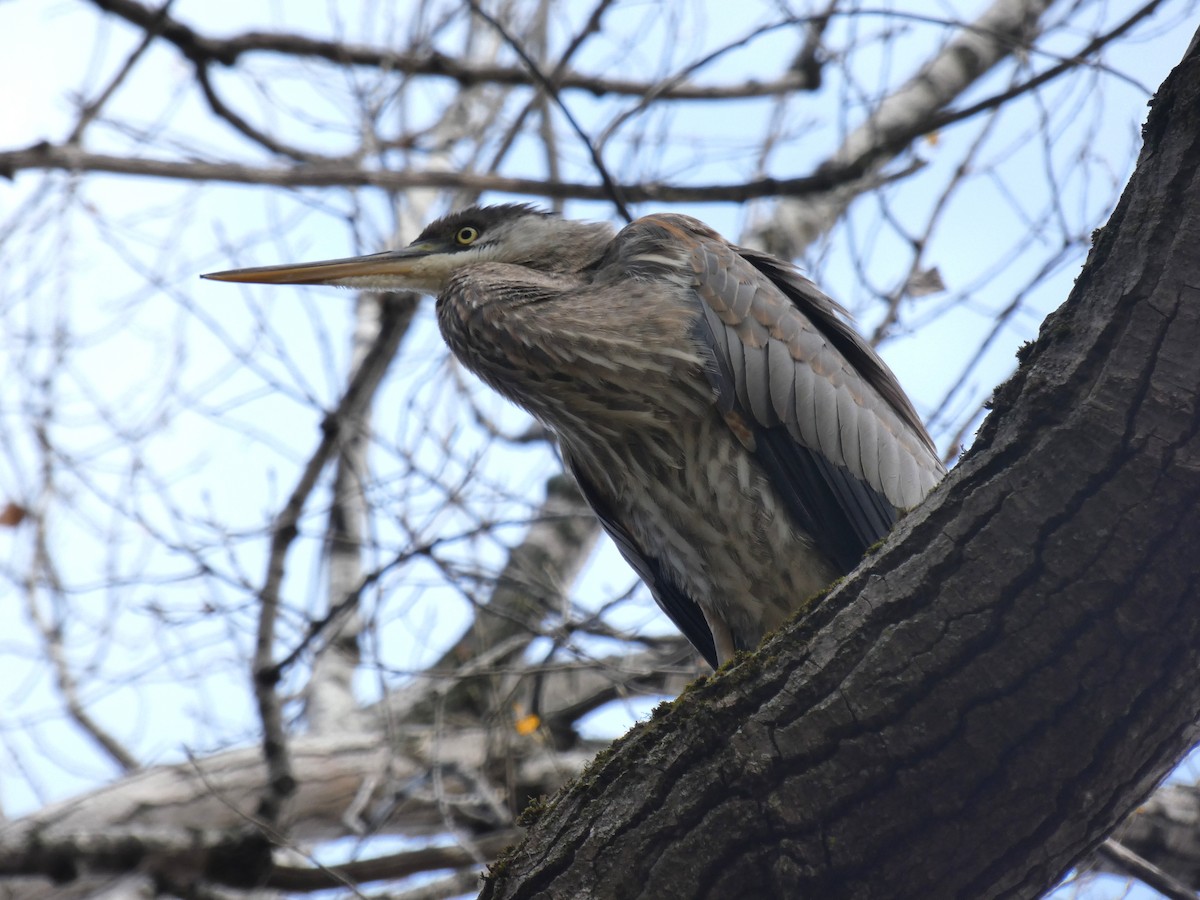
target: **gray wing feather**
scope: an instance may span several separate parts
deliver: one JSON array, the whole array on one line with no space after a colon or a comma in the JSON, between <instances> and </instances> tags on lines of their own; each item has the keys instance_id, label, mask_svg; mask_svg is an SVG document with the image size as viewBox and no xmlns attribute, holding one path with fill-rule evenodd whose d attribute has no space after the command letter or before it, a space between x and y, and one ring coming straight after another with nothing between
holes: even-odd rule
<instances>
[{"instance_id":1,"label":"gray wing feather","mask_svg":"<svg viewBox=\"0 0 1200 900\"><path fill-rule=\"evenodd\" d=\"M870 484L871 482L862 464L860 448L860 438L864 420L875 418L869 413L860 412L848 389L842 387L837 390L837 408L840 450L844 465L856 473Z\"/></svg>"},{"instance_id":2,"label":"gray wing feather","mask_svg":"<svg viewBox=\"0 0 1200 900\"><path fill-rule=\"evenodd\" d=\"M755 420L761 424L769 427L779 424L772 400L770 368L768 362L770 341L766 346L759 348L746 348L744 352L745 368L744 376L750 408Z\"/></svg>"},{"instance_id":3,"label":"gray wing feather","mask_svg":"<svg viewBox=\"0 0 1200 900\"><path fill-rule=\"evenodd\" d=\"M770 398L776 422L787 422L795 409L796 387L795 362L782 341L772 339L767 345L768 382Z\"/></svg>"},{"instance_id":4,"label":"gray wing feather","mask_svg":"<svg viewBox=\"0 0 1200 900\"><path fill-rule=\"evenodd\" d=\"M826 380L813 378L814 383L814 414L816 418L815 425L818 437L818 445L812 449L819 450L824 456L836 465L843 465L844 461L840 451L840 432L839 428L837 388ZM812 378L811 372L806 376Z\"/></svg>"},{"instance_id":5,"label":"gray wing feather","mask_svg":"<svg viewBox=\"0 0 1200 900\"><path fill-rule=\"evenodd\" d=\"M711 304L703 303L702 307L705 319L704 333L712 335L715 351L709 365L709 379L718 392L718 407L724 413L734 408L737 392L721 391L720 386L729 384L735 379L731 368L733 350L730 346L730 333L720 318L715 308Z\"/></svg>"},{"instance_id":6,"label":"gray wing feather","mask_svg":"<svg viewBox=\"0 0 1200 900\"><path fill-rule=\"evenodd\" d=\"M734 316L744 319L748 316L755 296L754 284L737 279L735 274L726 268L722 273L722 278L731 298L730 309Z\"/></svg>"},{"instance_id":7,"label":"gray wing feather","mask_svg":"<svg viewBox=\"0 0 1200 900\"><path fill-rule=\"evenodd\" d=\"M795 413L790 422L792 432L799 443L807 447L816 448L820 446L820 440L817 431L816 401L814 395L817 380L808 372L797 371L794 376L795 397L794 408Z\"/></svg>"},{"instance_id":8,"label":"gray wing feather","mask_svg":"<svg viewBox=\"0 0 1200 900\"><path fill-rule=\"evenodd\" d=\"M745 354L746 350L741 338L735 333L727 333L727 340L729 368L734 380L733 388L738 400L743 408L749 408L750 404L746 374Z\"/></svg>"},{"instance_id":9,"label":"gray wing feather","mask_svg":"<svg viewBox=\"0 0 1200 900\"><path fill-rule=\"evenodd\" d=\"M900 470L901 466L899 445L893 441L881 441L876 444L879 457L879 474L877 482L886 496L897 496L900 492Z\"/></svg>"},{"instance_id":10,"label":"gray wing feather","mask_svg":"<svg viewBox=\"0 0 1200 900\"><path fill-rule=\"evenodd\" d=\"M911 455L901 454L901 473L899 493L902 496L912 496L919 493L923 496L925 490L922 490L923 474L918 467L917 462Z\"/></svg>"},{"instance_id":11,"label":"gray wing feather","mask_svg":"<svg viewBox=\"0 0 1200 900\"><path fill-rule=\"evenodd\" d=\"M877 484L884 487L880 472L880 442L877 419L873 416L862 416L857 420L858 428L857 440L858 444L858 456L864 479L868 484ZM887 495L886 488L882 492Z\"/></svg>"}]
</instances>

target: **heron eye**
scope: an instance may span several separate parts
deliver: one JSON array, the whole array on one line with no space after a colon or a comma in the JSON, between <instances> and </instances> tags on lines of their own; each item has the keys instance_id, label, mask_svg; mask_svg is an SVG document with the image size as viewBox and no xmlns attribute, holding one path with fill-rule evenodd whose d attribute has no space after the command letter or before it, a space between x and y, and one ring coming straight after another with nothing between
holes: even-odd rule
<instances>
[{"instance_id":1,"label":"heron eye","mask_svg":"<svg viewBox=\"0 0 1200 900\"><path fill-rule=\"evenodd\" d=\"M476 241L479 236L479 231L475 227L469 226L464 226L456 232L455 239L458 244L466 246Z\"/></svg>"}]
</instances>

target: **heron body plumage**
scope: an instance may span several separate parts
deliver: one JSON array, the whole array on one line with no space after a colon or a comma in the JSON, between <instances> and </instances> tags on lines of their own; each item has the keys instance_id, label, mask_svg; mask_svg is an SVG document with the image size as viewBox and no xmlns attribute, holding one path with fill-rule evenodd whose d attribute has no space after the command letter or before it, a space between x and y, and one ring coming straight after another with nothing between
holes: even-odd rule
<instances>
[{"instance_id":1,"label":"heron body plumage","mask_svg":"<svg viewBox=\"0 0 1200 900\"><path fill-rule=\"evenodd\" d=\"M558 439L563 458L604 527L671 619L715 668L740 649L751 649L810 597L856 565L866 548L885 535L901 512L919 502L945 472L930 438L890 370L847 322L841 308L787 263L731 244L694 218L671 214L647 215L614 234L609 226L563 220L524 206L463 210L433 224L391 264L405 271L415 256L424 289L436 288L438 325L453 354L484 381L547 425ZM387 277L387 254L376 254L357 276L343 268L353 260L254 270L244 280L344 283L347 277ZM412 285L418 276L399 271L393 286ZM320 268L338 265L337 280L320 280ZM447 274L437 286L427 281L438 266Z\"/></svg>"}]
</instances>

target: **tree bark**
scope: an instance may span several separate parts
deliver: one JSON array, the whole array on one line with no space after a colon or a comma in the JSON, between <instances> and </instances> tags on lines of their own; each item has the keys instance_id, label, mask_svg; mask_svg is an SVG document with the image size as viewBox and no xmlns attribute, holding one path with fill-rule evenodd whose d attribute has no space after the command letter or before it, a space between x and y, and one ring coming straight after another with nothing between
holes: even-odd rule
<instances>
[{"instance_id":1,"label":"tree bark","mask_svg":"<svg viewBox=\"0 0 1200 900\"><path fill-rule=\"evenodd\" d=\"M693 688L616 744L544 810L525 843L494 865L482 896L489 898L1036 897L1109 834L1194 743L1200 711L1200 436L1200 55L1195 42L1153 101L1138 169L1065 305L1047 320L1017 374L1001 388L975 447L936 493L848 580L759 651Z\"/></svg>"}]
</instances>

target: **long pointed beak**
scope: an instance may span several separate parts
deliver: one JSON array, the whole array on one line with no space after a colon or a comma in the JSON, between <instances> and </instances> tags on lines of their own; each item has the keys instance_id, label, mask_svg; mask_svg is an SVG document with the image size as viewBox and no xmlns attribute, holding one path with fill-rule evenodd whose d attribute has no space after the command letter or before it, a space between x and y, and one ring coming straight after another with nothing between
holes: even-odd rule
<instances>
[{"instance_id":1,"label":"long pointed beak","mask_svg":"<svg viewBox=\"0 0 1200 900\"><path fill-rule=\"evenodd\" d=\"M430 244L418 244L402 249L358 257L247 268L203 274L202 278L216 281L246 283L302 285L324 285L384 289L407 288L422 289L425 273L420 263L438 250Z\"/></svg>"}]
</instances>

